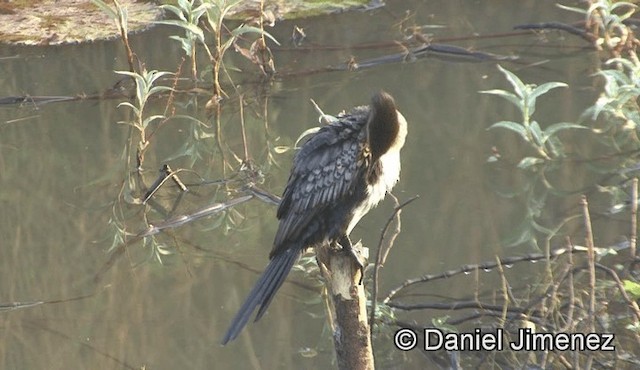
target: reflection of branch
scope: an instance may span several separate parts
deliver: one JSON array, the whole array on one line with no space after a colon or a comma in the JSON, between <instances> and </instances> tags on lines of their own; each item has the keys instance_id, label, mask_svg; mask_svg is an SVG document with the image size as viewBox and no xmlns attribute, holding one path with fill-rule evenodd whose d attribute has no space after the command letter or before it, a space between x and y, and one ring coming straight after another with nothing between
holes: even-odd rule
<instances>
[{"instance_id":1,"label":"reflection of branch","mask_svg":"<svg viewBox=\"0 0 640 370\"><path fill-rule=\"evenodd\" d=\"M280 205L281 198L276 195L259 188L252 184L247 186L246 190L258 199L266 203L270 203L274 205Z\"/></svg>"},{"instance_id":2,"label":"reflection of branch","mask_svg":"<svg viewBox=\"0 0 640 370\"><path fill-rule=\"evenodd\" d=\"M60 331L54 329L50 327L45 326L40 323L33 322L27 325L33 328L45 331L73 342L82 346L83 347L88 348L92 351L113 361L126 369L135 370L140 369L137 367L135 367L127 363L113 355L87 342L88 341L78 340L75 336L71 336Z\"/></svg>"},{"instance_id":3,"label":"reflection of branch","mask_svg":"<svg viewBox=\"0 0 640 370\"><path fill-rule=\"evenodd\" d=\"M127 247L145 237L154 235L164 230L177 227L204 217L221 212L231 207L248 201L254 197L253 195L246 195L230 200L223 203L214 203L198 210L191 214L177 216L156 225L150 225L147 229L140 232L132 238L124 243L117 246L113 251L109 259L94 276L94 282L98 282L104 273L110 269L116 261L125 251Z\"/></svg>"},{"instance_id":4,"label":"reflection of branch","mask_svg":"<svg viewBox=\"0 0 640 370\"><path fill-rule=\"evenodd\" d=\"M231 207L245 202L253 198L253 195L245 195L228 201L223 203L215 203L200 209L188 215L181 215L173 217L156 225L151 225L145 230L137 234L136 237L142 238L156 234L165 229L177 227L196 220L225 210Z\"/></svg>"},{"instance_id":5,"label":"reflection of branch","mask_svg":"<svg viewBox=\"0 0 640 370\"><path fill-rule=\"evenodd\" d=\"M49 304L53 304L64 303L86 299L94 296L100 292L94 292L92 293L83 295L70 298L50 300L46 301L40 301L18 302L0 303L0 311L10 311L22 309L35 307L40 305Z\"/></svg>"}]
</instances>

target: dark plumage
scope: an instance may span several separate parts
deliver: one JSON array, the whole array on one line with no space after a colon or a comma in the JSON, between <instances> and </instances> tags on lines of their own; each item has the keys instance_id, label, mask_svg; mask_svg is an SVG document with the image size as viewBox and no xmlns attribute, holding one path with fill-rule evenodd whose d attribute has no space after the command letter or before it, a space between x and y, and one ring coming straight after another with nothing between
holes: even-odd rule
<instances>
[{"instance_id":1,"label":"dark plumage","mask_svg":"<svg viewBox=\"0 0 640 370\"><path fill-rule=\"evenodd\" d=\"M400 169L399 151L404 144L406 133L406 120L397 110L393 98L385 92L379 92L373 96L371 105L353 108L349 113L339 115L336 121L322 128L310 137L295 156L290 176L277 212L277 217L280 221L270 256L270 262L233 320L223 340L223 344L235 339L246 324L254 310L259 306L255 321L261 318L275 294L286 278L292 267L306 249L328 243L339 243L345 248L351 248L348 236L359 220L386 195L397 182Z\"/></svg>"}]
</instances>

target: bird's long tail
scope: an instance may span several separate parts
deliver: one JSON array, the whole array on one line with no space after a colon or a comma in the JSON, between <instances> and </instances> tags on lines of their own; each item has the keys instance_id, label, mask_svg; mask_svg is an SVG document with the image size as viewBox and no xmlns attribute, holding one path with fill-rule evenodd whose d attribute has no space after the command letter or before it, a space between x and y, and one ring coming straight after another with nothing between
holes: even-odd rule
<instances>
[{"instance_id":1,"label":"bird's long tail","mask_svg":"<svg viewBox=\"0 0 640 370\"><path fill-rule=\"evenodd\" d=\"M285 280L291 269L301 255L301 251L296 248L290 248L281 253L276 255L271 259L264 272L258 280L242 306L234 318L229 328L222 341L223 345L236 338L247 323L254 310L260 305L254 321L259 320L265 312L275 294Z\"/></svg>"}]
</instances>

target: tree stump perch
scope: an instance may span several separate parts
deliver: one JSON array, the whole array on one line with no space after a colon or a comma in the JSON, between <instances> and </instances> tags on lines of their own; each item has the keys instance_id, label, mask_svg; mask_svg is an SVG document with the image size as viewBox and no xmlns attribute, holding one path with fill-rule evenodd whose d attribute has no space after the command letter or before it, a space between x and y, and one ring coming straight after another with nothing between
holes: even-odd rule
<instances>
[{"instance_id":1,"label":"tree stump perch","mask_svg":"<svg viewBox=\"0 0 640 370\"><path fill-rule=\"evenodd\" d=\"M368 318L366 307L366 299L364 287L361 283L362 273L360 268L352 255L331 246L324 246L316 249L316 255L319 267L325 280L325 284L332 303L330 308L333 312L329 316L334 318L332 325L335 351L339 370L374 370L374 362ZM364 256L369 251L358 242L352 247L357 251L361 251Z\"/></svg>"}]
</instances>

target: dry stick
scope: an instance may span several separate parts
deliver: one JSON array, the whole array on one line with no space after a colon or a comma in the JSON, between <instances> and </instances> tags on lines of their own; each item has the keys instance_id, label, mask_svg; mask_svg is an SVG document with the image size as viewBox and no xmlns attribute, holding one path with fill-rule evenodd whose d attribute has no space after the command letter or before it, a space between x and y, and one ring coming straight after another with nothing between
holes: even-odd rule
<instances>
[{"instance_id":1,"label":"dry stick","mask_svg":"<svg viewBox=\"0 0 640 370\"><path fill-rule=\"evenodd\" d=\"M630 252L631 258L635 258L636 254L637 228L637 221L638 199L638 179L637 177L632 180L632 188L631 211L631 223L630 246Z\"/></svg>"},{"instance_id":2,"label":"dry stick","mask_svg":"<svg viewBox=\"0 0 640 370\"><path fill-rule=\"evenodd\" d=\"M573 272L570 272L567 277L568 281L569 305L567 316L567 320L566 327L560 331L567 332L574 332L574 323L573 321L575 309L575 301L574 276ZM577 351L573 351L571 355L572 363L572 368L579 368L579 363ZM567 247L570 252L573 252L573 243L568 235L566 238L567 243ZM569 264L572 269L574 268L573 254L574 253L569 253Z\"/></svg>"},{"instance_id":3,"label":"dry stick","mask_svg":"<svg viewBox=\"0 0 640 370\"><path fill-rule=\"evenodd\" d=\"M507 280L505 275L503 266L500 260L500 257L496 255L497 269L499 273L501 280L501 288L503 303L502 307L502 311L498 320L499 328L504 328L507 321L508 316L509 300L509 289ZM517 360L515 354L511 351L508 353L514 362ZM476 300L477 298L477 289L476 291Z\"/></svg>"},{"instance_id":4,"label":"dry stick","mask_svg":"<svg viewBox=\"0 0 640 370\"><path fill-rule=\"evenodd\" d=\"M377 306L378 288L378 280L379 270L383 263L382 260L384 259L382 251L384 239L392 220L395 220L396 227L392 236L391 239L395 239L395 236L398 235L401 230L401 209L399 206L398 199L393 194L389 193L389 195L393 201L395 206L394 212L392 214L388 219L380 235L374 267L372 279L371 302L371 307L369 321L370 333L373 337L373 328ZM393 240L390 240L388 249L390 250L393 245ZM319 109L313 100L311 101L317 109Z\"/></svg>"},{"instance_id":5,"label":"dry stick","mask_svg":"<svg viewBox=\"0 0 640 370\"><path fill-rule=\"evenodd\" d=\"M569 302L568 311L566 317L566 323L564 327L560 328L560 332L574 332L574 322L575 300L574 277L573 269L574 271L573 250L573 243L568 235L566 238L567 249L569 250L568 261L569 267L570 269L567 278ZM568 367L565 363L565 367L573 369L579 368L578 355L578 351L572 351L570 355L571 362ZM563 279L558 282L561 284ZM564 360L563 356L560 361Z\"/></svg>"},{"instance_id":6,"label":"dry stick","mask_svg":"<svg viewBox=\"0 0 640 370\"><path fill-rule=\"evenodd\" d=\"M567 325L563 331L573 331L573 325L574 327L573 319L575 308L575 293L574 284L573 273L570 273L567 278L568 282L569 306L567 314ZM575 267L574 266L573 255L572 251L573 249L573 243L568 235L566 238L567 243L567 247L570 252L568 256L568 262L571 268Z\"/></svg>"},{"instance_id":7,"label":"dry stick","mask_svg":"<svg viewBox=\"0 0 640 370\"><path fill-rule=\"evenodd\" d=\"M459 310L476 309L485 311L502 312L504 307L502 304L486 304L478 300L470 300L466 301L443 302L427 303L421 303L409 304L394 302L389 302L388 306L392 308L408 311L429 309L438 310L446 310L450 311ZM527 307L512 306L509 307L509 313L514 313L538 316L541 314L538 310L532 310Z\"/></svg>"},{"instance_id":8,"label":"dry stick","mask_svg":"<svg viewBox=\"0 0 640 370\"><path fill-rule=\"evenodd\" d=\"M459 268L452 270L448 270L438 274L427 274L417 278L407 279L399 286L391 290L384 299L382 303L386 303L397 296L399 292L408 287L420 283L425 283L436 280L448 278L460 274L473 272L477 273L481 270L488 270L496 268L496 263L492 261L478 264L470 264L464 265ZM522 256L507 257L499 259L502 265L512 265L516 263L537 261L545 259L545 254L533 253ZM551 257L557 257L568 252L566 248L559 248L549 251Z\"/></svg>"},{"instance_id":9,"label":"dry stick","mask_svg":"<svg viewBox=\"0 0 640 370\"><path fill-rule=\"evenodd\" d=\"M244 113L243 104L244 106L243 96L241 93L239 96L240 111L240 115L241 131L244 150L244 157L243 159L245 163L247 163L249 159L247 140L246 132L245 130Z\"/></svg>"},{"instance_id":10,"label":"dry stick","mask_svg":"<svg viewBox=\"0 0 640 370\"><path fill-rule=\"evenodd\" d=\"M380 236L372 280L373 285L371 295L371 309L369 323L371 331L371 335L373 335L373 326L375 318L375 313L377 305L378 289L378 281L379 269L383 266L390 251L394 244L396 238L399 234L401 230L401 221L400 217L402 208L417 199L419 195L413 197L399 205L397 199L393 194L389 194L396 204L394 211L387 221ZM383 242L389 227L395 218L396 223L396 227L392 235L389 239L388 246L383 253Z\"/></svg>"},{"instance_id":11,"label":"dry stick","mask_svg":"<svg viewBox=\"0 0 640 370\"><path fill-rule=\"evenodd\" d=\"M587 251L589 274L589 298L588 317L589 329L591 333L595 333L595 286L596 282L595 269L595 257L593 235L587 199L585 195L582 195L580 202L582 207L585 231L585 240L587 247ZM587 369L591 369L593 361L593 356L589 353L585 367Z\"/></svg>"},{"instance_id":12,"label":"dry stick","mask_svg":"<svg viewBox=\"0 0 640 370\"><path fill-rule=\"evenodd\" d=\"M477 320L484 317L502 317L502 313L488 311L474 310L474 313L470 314L466 316L459 317L454 319L450 318L446 320L446 325L457 326L463 323L471 321L476 323L475 326L477 326ZM520 320L526 320L531 322L543 328L548 328L548 325L543 321L537 317L532 317L527 314L523 313L517 313L507 312L507 318L509 321Z\"/></svg>"},{"instance_id":13,"label":"dry stick","mask_svg":"<svg viewBox=\"0 0 640 370\"><path fill-rule=\"evenodd\" d=\"M220 151L220 153L222 160L221 168L222 170L222 176L225 177L226 172L227 162L223 144L222 143L222 134L221 109L221 105L217 104L215 107L215 118L216 140L217 146Z\"/></svg>"},{"instance_id":14,"label":"dry stick","mask_svg":"<svg viewBox=\"0 0 640 370\"><path fill-rule=\"evenodd\" d=\"M496 256L497 266L502 285L503 305L502 311L502 315L500 318L499 327L503 329L506 321L509 303L508 285L504 271L503 267L498 256Z\"/></svg>"}]
</instances>

